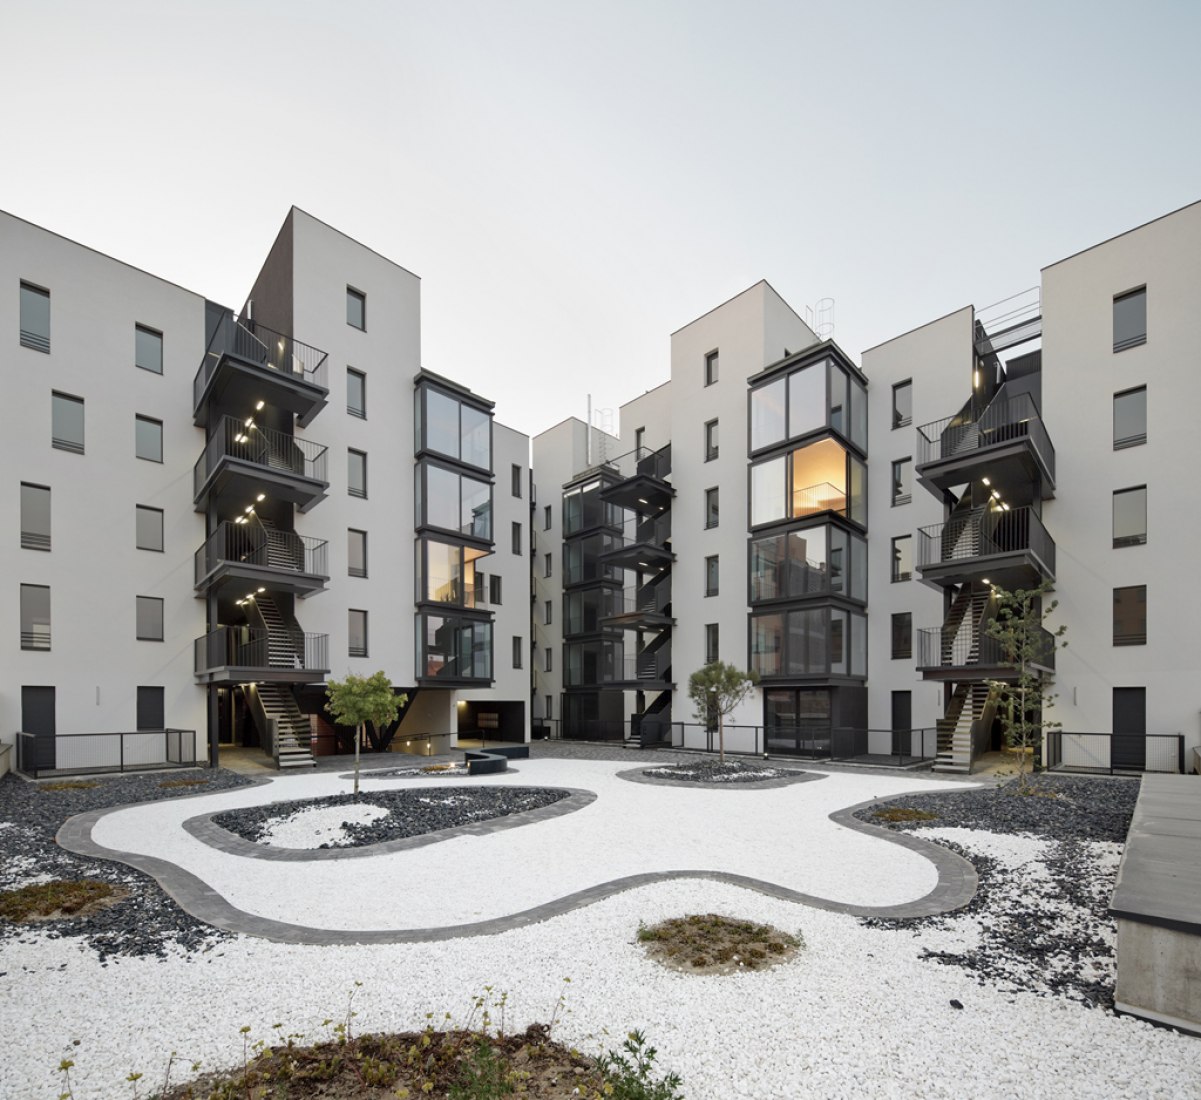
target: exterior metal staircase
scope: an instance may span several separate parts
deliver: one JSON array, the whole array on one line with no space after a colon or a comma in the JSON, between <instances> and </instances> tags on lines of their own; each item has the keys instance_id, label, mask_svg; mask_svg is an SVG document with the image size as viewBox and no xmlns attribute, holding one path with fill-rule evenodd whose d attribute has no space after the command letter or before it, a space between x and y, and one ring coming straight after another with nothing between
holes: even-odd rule
<instances>
[{"instance_id":1,"label":"exterior metal staircase","mask_svg":"<svg viewBox=\"0 0 1201 1100\"><path fill-rule=\"evenodd\" d=\"M978 724L984 719L993 692L987 682L957 683L944 718L937 720L937 750L933 769L940 772L969 773L971 769L973 736Z\"/></svg>"},{"instance_id":2,"label":"exterior metal staircase","mask_svg":"<svg viewBox=\"0 0 1201 1100\"><path fill-rule=\"evenodd\" d=\"M284 616L269 593L263 592L243 605L250 624L267 632L267 666L274 668L288 668L295 669L304 667L304 634L294 616Z\"/></svg>"},{"instance_id":3,"label":"exterior metal staircase","mask_svg":"<svg viewBox=\"0 0 1201 1100\"><path fill-rule=\"evenodd\" d=\"M279 768L286 769L314 766L311 750L311 734L309 720L300 710L291 692L286 686L269 682L257 684L256 689L265 718L274 721L276 736L274 745L267 746L272 750Z\"/></svg>"}]
</instances>

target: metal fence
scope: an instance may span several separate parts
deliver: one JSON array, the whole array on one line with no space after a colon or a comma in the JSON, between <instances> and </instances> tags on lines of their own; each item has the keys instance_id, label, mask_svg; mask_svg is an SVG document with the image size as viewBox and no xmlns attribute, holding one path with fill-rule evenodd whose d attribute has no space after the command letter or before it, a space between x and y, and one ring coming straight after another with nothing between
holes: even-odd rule
<instances>
[{"instance_id":1,"label":"metal fence","mask_svg":"<svg viewBox=\"0 0 1201 1100\"><path fill-rule=\"evenodd\" d=\"M41 735L25 732L16 733L16 771L34 778L57 775L95 774L171 768L193 767L205 761L197 758L197 737L195 731L169 728L164 730L56 735Z\"/></svg>"},{"instance_id":2,"label":"metal fence","mask_svg":"<svg viewBox=\"0 0 1201 1100\"><path fill-rule=\"evenodd\" d=\"M1107 774L1157 772L1185 774L1185 737L1181 734L1124 734L1089 732L1048 731L1044 733L1044 767L1049 770Z\"/></svg>"}]
</instances>

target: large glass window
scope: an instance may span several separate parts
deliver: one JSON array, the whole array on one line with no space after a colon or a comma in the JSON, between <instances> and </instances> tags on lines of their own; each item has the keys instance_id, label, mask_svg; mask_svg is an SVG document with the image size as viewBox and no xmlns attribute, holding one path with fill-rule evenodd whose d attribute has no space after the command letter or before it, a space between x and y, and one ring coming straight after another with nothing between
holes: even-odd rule
<instances>
[{"instance_id":1,"label":"large glass window","mask_svg":"<svg viewBox=\"0 0 1201 1100\"><path fill-rule=\"evenodd\" d=\"M419 449L430 450L484 470L491 469L491 416L486 412L436 389L423 387L420 402L424 402L424 416L418 419L419 431L424 431L424 438L418 441Z\"/></svg>"},{"instance_id":2,"label":"large glass window","mask_svg":"<svg viewBox=\"0 0 1201 1100\"><path fill-rule=\"evenodd\" d=\"M472 608L483 595L477 582L477 562L486 554L476 548L447 543L432 539L422 539L419 544L417 597L419 601L453 604ZM492 603L500 603L500 577L493 575Z\"/></svg>"},{"instance_id":3,"label":"large glass window","mask_svg":"<svg viewBox=\"0 0 1201 1100\"><path fill-rule=\"evenodd\" d=\"M135 366L139 368L161 375L163 371L163 336L161 332L139 325L135 325Z\"/></svg>"},{"instance_id":4,"label":"large glass window","mask_svg":"<svg viewBox=\"0 0 1201 1100\"><path fill-rule=\"evenodd\" d=\"M621 569L611 565L602 565L599 559L601 555L618 548L617 540L610 534L598 533L564 544L564 585L569 586L601 579L620 579Z\"/></svg>"},{"instance_id":5,"label":"large glass window","mask_svg":"<svg viewBox=\"0 0 1201 1100\"><path fill-rule=\"evenodd\" d=\"M160 598L141 596L136 596L136 636L138 640L164 641L164 601Z\"/></svg>"},{"instance_id":6,"label":"large glass window","mask_svg":"<svg viewBox=\"0 0 1201 1100\"><path fill-rule=\"evenodd\" d=\"M619 594L607 588L567 592L564 596L564 635L570 635L594 633L599 631L602 618L613 614L616 609L620 609Z\"/></svg>"},{"instance_id":7,"label":"large glass window","mask_svg":"<svg viewBox=\"0 0 1201 1100\"><path fill-rule=\"evenodd\" d=\"M563 523L564 535L570 535L600 525L616 525L619 521L617 509L601 500L600 495L602 484L599 479L566 491L563 496Z\"/></svg>"},{"instance_id":8,"label":"large glass window","mask_svg":"<svg viewBox=\"0 0 1201 1100\"><path fill-rule=\"evenodd\" d=\"M912 612L902 612L891 614L891 659L912 659Z\"/></svg>"},{"instance_id":9,"label":"large glass window","mask_svg":"<svg viewBox=\"0 0 1201 1100\"><path fill-rule=\"evenodd\" d=\"M492 487L490 483L428 463L422 463L418 469L418 478L421 521L423 525L436 527L489 541L492 537ZM420 488L424 477L424 489Z\"/></svg>"},{"instance_id":10,"label":"large glass window","mask_svg":"<svg viewBox=\"0 0 1201 1100\"><path fill-rule=\"evenodd\" d=\"M52 447L80 454L84 454L84 403L83 399L56 392L52 396Z\"/></svg>"},{"instance_id":11,"label":"large glass window","mask_svg":"<svg viewBox=\"0 0 1201 1100\"><path fill-rule=\"evenodd\" d=\"M1113 445L1115 450L1143 444L1147 442L1147 392L1145 386L1113 395Z\"/></svg>"},{"instance_id":12,"label":"large glass window","mask_svg":"<svg viewBox=\"0 0 1201 1100\"><path fill-rule=\"evenodd\" d=\"M786 515L787 496L786 489L787 467L785 458L781 457L751 467L751 524L756 526L784 519Z\"/></svg>"},{"instance_id":13,"label":"large glass window","mask_svg":"<svg viewBox=\"0 0 1201 1100\"><path fill-rule=\"evenodd\" d=\"M50 291L26 283L20 282L20 344L25 347L43 352L50 353Z\"/></svg>"},{"instance_id":14,"label":"large glass window","mask_svg":"<svg viewBox=\"0 0 1201 1100\"><path fill-rule=\"evenodd\" d=\"M829 427L845 436L849 436L849 415L848 381L845 369L831 362L829 373Z\"/></svg>"},{"instance_id":15,"label":"large glass window","mask_svg":"<svg viewBox=\"0 0 1201 1100\"><path fill-rule=\"evenodd\" d=\"M913 567L912 544L912 535L905 535L892 538L891 571L891 578L893 582L907 581L911 579Z\"/></svg>"},{"instance_id":16,"label":"large glass window","mask_svg":"<svg viewBox=\"0 0 1201 1100\"><path fill-rule=\"evenodd\" d=\"M1113 492L1113 544L1114 548L1143 544L1147 542L1147 492L1146 485Z\"/></svg>"},{"instance_id":17,"label":"large glass window","mask_svg":"<svg viewBox=\"0 0 1201 1100\"><path fill-rule=\"evenodd\" d=\"M1146 585L1139 585L1113 589L1113 646L1139 645L1146 645Z\"/></svg>"},{"instance_id":18,"label":"large glass window","mask_svg":"<svg viewBox=\"0 0 1201 1100\"><path fill-rule=\"evenodd\" d=\"M827 360L788 375L788 438L795 437L825 427L826 368Z\"/></svg>"},{"instance_id":19,"label":"large glass window","mask_svg":"<svg viewBox=\"0 0 1201 1100\"><path fill-rule=\"evenodd\" d=\"M163 426L161 421L140 415L135 417L135 453L137 458L160 463L163 461Z\"/></svg>"},{"instance_id":20,"label":"large glass window","mask_svg":"<svg viewBox=\"0 0 1201 1100\"><path fill-rule=\"evenodd\" d=\"M51 491L48 487L25 483L20 484L20 544L22 548L50 551L51 547Z\"/></svg>"},{"instance_id":21,"label":"large glass window","mask_svg":"<svg viewBox=\"0 0 1201 1100\"><path fill-rule=\"evenodd\" d=\"M755 450L782 441L786 438L786 395L787 379L783 377L751 391L751 449Z\"/></svg>"},{"instance_id":22,"label":"large glass window","mask_svg":"<svg viewBox=\"0 0 1201 1100\"><path fill-rule=\"evenodd\" d=\"M1113 298L1113 348L1115 352L1143 344L1147 338L1147 293L1145 287Z\"/></svg>"},{"instance_id":23,"label":"large glass window","mask_svg":"<svg viewBox=\"0 0 1201 1100\"><path fill-rule=\"evenodd\" d=\"M867 554L866 541L828 524L756 539L750 542L751 602L775 599L793 599L810 595L833 593L846 595L854 599L867 600L866 564Z\"/></svg>"},{"instance_id":24,"label":"large glass window","mask_svg":"<svg viewBox=\"0 0 1201 1100\"><path fill-rule=\"evenodd\" d=\"M430 614L422 614L417 617L417 675L419 679L460 680L491 680L493 623L458 617Z\"/></svg>"},{"instance_id":25,"label":"large glass window","mask_svg":"<svg viewBox=\"0 0 1201 1100\"><path fill-rule=\"evenodd\" d=\"M825 609L813 609L788 612L787 662L786 669L788 675L822 674L826 672L828 656L828 638Z\"/></svg>"},{"instance_id":26,"label":"large glass window","mask_svg":"<svg viewBox=\"0 0 1201 1100\"><path fill-rule=\"evenodd\" d=\"M47 586L21 584L20 589L20 644L22 650L49 650L51 646L51 589Z\"/></svg>"},{"instance_id":27,"label":"large glass window","mask_svg":"<svg viewBox=\"0 0 1201 1100\"><path fill-rule=\"evenodd\" d=\"M781 612L751 617L751 668L761 676L777 676L781 674L783 666L784 635L784 616Z\"/></svg>"},{"instance_id":28,"label":"large glass window","mask_svg":"<svg viewBox=\"0 0 1201 1100\"><path fill-rule=\"evenodd\" d=\"M857 446L866 451L867 447L867 396L865 387L853 376L849 376L850 410L851 408L849 438Z\"/></svg>"},{"instance_id":29,"label":"large glass window","mask_svg":"<svg viewBox=\"0 0 1201 1100\"><path fill-rule=\"evenodd\" d=\"M792 480L790 516L798 518L824 511L846 512L847 456L844 447L833 439L823 439L795 451L790 455Z\"/></svg>"}]
</instances>

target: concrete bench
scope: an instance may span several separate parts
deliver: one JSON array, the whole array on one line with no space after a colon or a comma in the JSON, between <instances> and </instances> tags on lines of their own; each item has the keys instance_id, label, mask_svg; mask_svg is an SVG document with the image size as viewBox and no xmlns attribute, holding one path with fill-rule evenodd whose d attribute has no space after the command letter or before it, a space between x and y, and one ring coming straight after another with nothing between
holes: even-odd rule
<instances>
[{"instance_id":1,"label":"concrete bench","mask_svg":"<svg viewBox=\"0 0 1201 1100\"><path fill-rule=\"evenodd\" d=\"M1194 976L1201 972L1201 777L1185 775L1144 775L1109 909L1117 924L1115 1007L1120 1011L1201 1034L1201 984Z\"/></svg>"},{"instance_id":2,"label":"concrete bench","mask_svg":"<svg viewBox=\"0 0 1201 1100\"><path fill-rule=\"evenodd\" d=\"M492 747L485 750L467 750L464 755L469 775L495 774L507 771L508 761L512 759L528 759L530 754L528 744Z\"/></svg>"}]
</instances>

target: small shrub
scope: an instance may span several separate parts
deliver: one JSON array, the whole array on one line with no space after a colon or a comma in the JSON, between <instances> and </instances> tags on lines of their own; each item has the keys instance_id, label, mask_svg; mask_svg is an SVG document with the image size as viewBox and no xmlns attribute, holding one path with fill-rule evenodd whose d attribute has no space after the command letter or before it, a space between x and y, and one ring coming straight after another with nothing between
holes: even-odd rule
<instances>
[{"instance_id":1,"label":"small shrub","mask_svg":"<svg viewBox=\"0 0 1201 1100\"><path fill-rule=\"evenodd\" d=\"M648 1045L643 1034L636 1030L629 1033L620 1051L610 1051L598 1060L598 1066L605 1079L606 1085L605 1095L613 1100L683 1100L681 1078L674 1072L659 1080L652 1078L653 1065L657 1052L655 1048Z\"/></svg>"}]
</instances>

